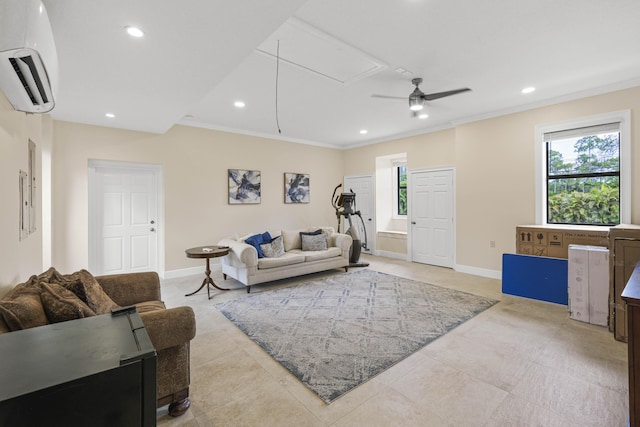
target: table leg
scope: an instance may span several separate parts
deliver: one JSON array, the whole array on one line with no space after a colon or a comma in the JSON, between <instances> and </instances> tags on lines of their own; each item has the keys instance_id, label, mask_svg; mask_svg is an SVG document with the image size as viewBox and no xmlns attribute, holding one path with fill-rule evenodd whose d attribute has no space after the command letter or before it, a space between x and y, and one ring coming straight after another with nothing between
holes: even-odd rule
<instances>
[{"instance_id":1,"label":"table leg","mask_svg":"<svg viewBox=\"0 0 640 427\"><path fill-rule=\"evenodd\" d=\"M210 265L210 259L206 257L206 264L205 277L201 285L198 289L190 293L184 295L187 296L191 296L195 294L200 291L203 287L207 286L207 291L208 299L211 299L209 284L217 289L226 291L231 289L226 288L222 288L216 285L210 275L211 274Z\"/></svg>"}]
</instances>

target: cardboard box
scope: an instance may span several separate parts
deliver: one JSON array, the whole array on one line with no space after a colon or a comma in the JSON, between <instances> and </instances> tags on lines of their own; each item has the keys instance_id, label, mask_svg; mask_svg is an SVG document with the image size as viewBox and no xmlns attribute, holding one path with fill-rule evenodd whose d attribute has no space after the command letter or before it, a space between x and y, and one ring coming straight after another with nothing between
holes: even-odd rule
<instances>
[{"instance_id":1,"label":"cardboard box","mask_svg":"<svg viewBox=\"0 0 640 427\"><path fill-rule=\"evenodd\" d=\"M609 288L609 250L605 247L577 245L570 244L568 250L568 285L570 318L602 326L607 326L609 314L608 292Z\"/></svg>"},{"instance_id":2,"label":"cardboard box","mask_svg":"<svg viewBox=\"0 0 640 427\"><path fill-rule=\"evenodd\" d=\"M587 246L570 245L568 252L568 307L571 319L577 320L589 323L589 275L588 266L589 260Z\"/></svg>"},{"instance_id":3,"label":"cardboard box","mask_svg":"<svg viewBox=\"0 0 640 427\"><path fill-rule=\"evenodd\" d=\"M570 244L609 247L609 227L562 225L521 225L516 227L516 254L550 257L568 259L568 247Z\"/></svg>"},{"instance_id":4,"label":"cardboard box","mask_svg":"<svg viewBox=\"0 0 640 427\"><path fill-rule=\"evenodd\" d=\"M589 252L589 307L590 323L607 327L609 315L609 250L604 247L592 247Z\"/></svg>"}]
</instances>

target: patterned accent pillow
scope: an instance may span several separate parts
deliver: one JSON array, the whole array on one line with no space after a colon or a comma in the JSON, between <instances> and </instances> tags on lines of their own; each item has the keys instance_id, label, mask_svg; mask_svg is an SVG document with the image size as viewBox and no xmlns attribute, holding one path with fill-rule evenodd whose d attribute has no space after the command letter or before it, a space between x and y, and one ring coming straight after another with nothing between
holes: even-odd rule
<instances>
[{"instance_id":1,"label":"patterned accent pillow","mask_svg":"<svg viewBox=\"0 0 640 427\"><path fill-rule=\"evenodd\" d=\"M327 242L327 235L323 233L314 235L301 234L302 244L302 251L319 251L328 249Z\"/></svg>"},{"instance_id":2,"label":"patterned accent pillow","mask_svg":"<svg viewBox=\"0 0 640 427\"><path fill-rule=\"evenodd\" d=\"M300 232L300 237L302 238L303 235L318 235L322 233L324 231L321 229L317 229L317 230L309 232Z\"/></svg>"},{"instance_id":3,"label":"patterned accent pillow","mask_svg":"<svg viewBox=\"0 0 640 427\"><path fill-rule=\"evenodd\" d=\"M40 297L48 319L52 323L57 323L82 318L95 316L95 312L90 308L77 296L71 291L58 284L41 283L42 291Z\"/></svg>"},{"instance_id":4,"label":"patterned accent pillow","mask_svg":"<svg viewBox=\"0 0 640 427\"><path fill-rule=\"evenodd\" d=\"M283 256L285 254L284 247L282 239L282 236L277 236L269 243L261 244L260 246L266 258L274 258Z\"/></svg>"}]
</instances>

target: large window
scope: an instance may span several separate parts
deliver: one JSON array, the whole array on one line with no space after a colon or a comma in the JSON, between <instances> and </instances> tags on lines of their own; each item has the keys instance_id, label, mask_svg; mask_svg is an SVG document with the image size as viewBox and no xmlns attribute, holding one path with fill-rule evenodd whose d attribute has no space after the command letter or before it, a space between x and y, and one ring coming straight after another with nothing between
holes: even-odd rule
<instances>
[{"instance_id":1,"label":"large window","mask_svg":"<svg viewBox=\"0 0 640 427\"><path fill-rule=\"evenodd\" d=\"M549 133L544 134L547 154L547 222L553 224L615 225L620 223L620 139L619 122L590 127Z\"/></svg>"},{"instance_id":2,"label":"large window","mask_svg":"<svg viewBox=\"0 0 640 427\"><path fill-rule=\"evenodd\" d=\"M400 216L407 216L407 169L406 165L400 165L396 167L396 176L397 210L396 214Z\"/></svg>"},{"instance_id":3,"label":"large window","mask_svg":"<svg viewBox=\"0 0 640 427\"><path fill-rule=\"evenodd\" d=\"M535 127L539 148L535 153L538 160L536 194L537 213L536 218L538 224L565 224L610 226L630 221L630 149L629 145L630 123L630 114L627 110L567 122Z\"/></svg>"}]
</instances>

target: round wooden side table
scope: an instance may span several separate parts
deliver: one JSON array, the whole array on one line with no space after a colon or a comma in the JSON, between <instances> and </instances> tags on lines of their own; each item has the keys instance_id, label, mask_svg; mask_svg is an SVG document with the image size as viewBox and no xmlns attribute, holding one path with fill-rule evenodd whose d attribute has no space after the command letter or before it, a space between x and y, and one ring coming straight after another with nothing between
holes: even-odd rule
<instances>
[{"instance_id":1,"label":"round wooden side table","mask_svg":"<svg viewBox=\"0 0 640 427\"><path fill-rule=\"evenodd\" d=\"M228 247L222 247L215 245L205 246L190 248L185 251L188 258L196 258L200 259L202 258L206 259L206 264L205 277L200 287L193 292L187 294L184 296L190 296L195 294L200 291L203 287L207 286L207 291L208 299L211 299L210 290L210 285L219 290L228 290L230 289L218 287L210 276L211 271L210 268L210 259L227 255L230 250Z\"/></svg>"}]
</instances>

